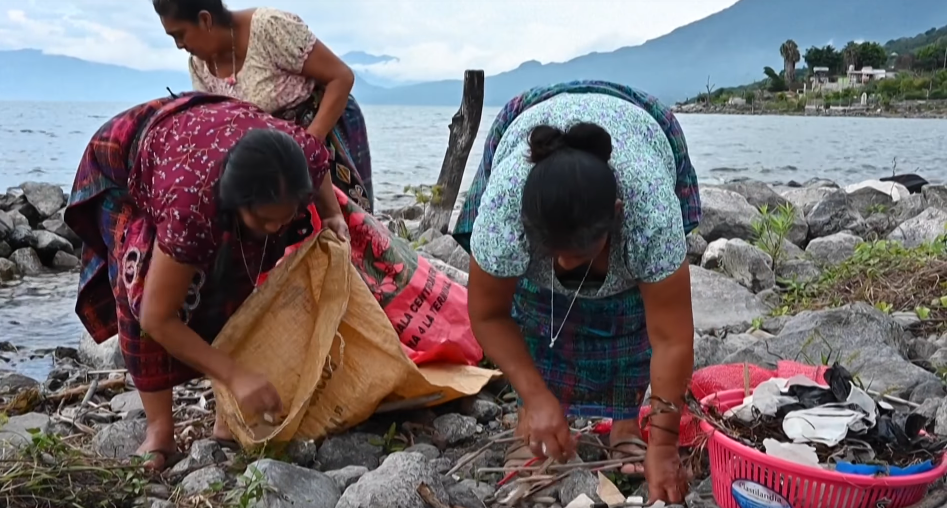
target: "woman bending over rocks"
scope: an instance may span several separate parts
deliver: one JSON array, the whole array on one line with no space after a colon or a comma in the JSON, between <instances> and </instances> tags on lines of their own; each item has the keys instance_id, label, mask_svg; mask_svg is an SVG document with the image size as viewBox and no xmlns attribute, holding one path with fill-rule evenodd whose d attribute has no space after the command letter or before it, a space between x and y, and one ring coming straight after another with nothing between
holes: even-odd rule
<instances>
[{"instance_id":1,"label":"woman bending over rocks","mask_svg":"<svg viewBox=\"0 0 947 508\"><path fill-rule=\"evenodd\" d=\"M253 291L261 275L273 267L288 246L313 233L307 206L313 199L324 226L347 238L347 228L327 174L330 156L322 143L295 124L276 118L253 105L221 96L190 94L182 97L155 100L120 113L102 126L87 147L77 173L64 220L83 242L79 293L76 311L92 337L99 343L118 333L125 363L142 400L147 420L147 436L138 453L151 455L149 466L162 470L176 452L172 414L172 387L203 374L229 386L242 408L256 415L282 411L279 394L267 379L240 366L209 344L229 318ZM213 435L220 440L233 439L219 414Z\"/></svg>"},{"instance_id":2,"label":"woman bending over rocks","mask_svg":"<svg viewBox=\"0 0 947 508\"><path fill-rule=\"evenodd\" d=\"M576 82L531 90L509 102L494 123L486 144L484 159L463 208L454 236L470 250L469 309L473 330L486 353L507 376L521 398L519 433L527 443L508 451L509 462L549 456L565 462L576 450L565 415L614 418L610 445L621 453L643 453L637 416L650 381L654 414L644 465L627 464L621 472L646 475L651 499L681 504L688 488L678 452L679 412L693 367L693 322L685 235L700 222L700 206L697 181L680 128L670 111L653 98L631 88L604 82Z\"/></svg>"}]
</instances>

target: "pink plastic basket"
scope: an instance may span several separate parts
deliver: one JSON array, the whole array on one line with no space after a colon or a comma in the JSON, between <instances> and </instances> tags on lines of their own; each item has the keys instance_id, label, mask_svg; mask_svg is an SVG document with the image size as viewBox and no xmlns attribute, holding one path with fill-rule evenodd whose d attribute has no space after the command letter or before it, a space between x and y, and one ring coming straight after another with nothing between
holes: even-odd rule
<instances>
[{"instance_id":1,"label":"pink plastic basket","mask_svg":"<svg viewBox=\"0 0 947 508\"><path fill-rule=\"evenodd\" d=\"M920 474L905 476L880 477L846 474L804 466L770 456L741 444L714 429L709 423L701 421L701 429L710 435L708 445L714 498L721 508L904 508L921 500L931 484L947 473L947 460L942 460L934 469ZM745 394L742 389L724 391L707 397L701 402L706 406L713 405L724 411L742 403Z\"/></svg>"}]
</instances>

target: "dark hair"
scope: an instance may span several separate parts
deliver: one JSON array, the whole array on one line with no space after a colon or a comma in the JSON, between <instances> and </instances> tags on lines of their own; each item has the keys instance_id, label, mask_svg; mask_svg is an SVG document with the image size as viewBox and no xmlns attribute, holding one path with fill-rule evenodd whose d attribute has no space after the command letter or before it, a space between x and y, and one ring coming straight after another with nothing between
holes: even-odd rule
<instances>
[{"instance_id":1,"label":"dark hair","mask_svg":"<svg viewBox=\"0 0 947 508\"><path fill-rule=\"evenodd\" d=\"M615 225L616 213L615 204L618 193L618 184L613 170L609 164L612 151L611 137L605 129L593 123L577 123L566 131L547 125L536 126L531 132L529 138L530 160L534 165L524 183L521 214L527 238L531 246L549 251L584 250L609 233Z\"/></svg>"},{"instance_id":2,"label":"dark hair","mask_svg":"<svg viewBox=\"0 0 947 508\"><path fill-rule=\"evenodd\" d=\"M198 24L200 12L206 11L210 14L215 24L219 24L226 27L232 26L233 20L233 14L221 0L153 0L154 11L161 17Z\"/></svg>"},{"instance_id":3,"label":"dark hair","mask_svg":"<svg viewBox=\"0 0 947 508\"><path fill-rule=\"evenodd\" d=\"M247 132L229 151L222 162L221 174L216 184L216 194L217 218L220 229L224 232L224 238L215 262L213 279L218 290L233 275L229 273L231 257L232 234L238 226L237 215L240 208L250 208L286 202L306 203L313 195L313 186L307 158L303 150L292 136L276 129L254 129ZM269 247L268 254L282 255L285 244L282 238L278 245Z\"/></svg>"}]
</instances>

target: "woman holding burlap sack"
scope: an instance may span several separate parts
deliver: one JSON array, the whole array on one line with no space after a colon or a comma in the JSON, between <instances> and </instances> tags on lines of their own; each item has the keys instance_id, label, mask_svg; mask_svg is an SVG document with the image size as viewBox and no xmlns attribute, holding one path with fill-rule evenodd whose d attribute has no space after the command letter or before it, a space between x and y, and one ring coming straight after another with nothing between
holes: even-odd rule
<instances>
[{"instance_id":1,"label":"woman holding burlap sack","mask_svg":"<svg viewBox=\"0 0 947 508\"><path fill-rule=\"evenodd\" d=\"M118 334L126 366L141 396L148 424L146 438L137 453L149 456L147 466L162 470L177 456L172 411L172 387L204 374L225 385L243 409L258 415L281 412L283 406L275 387L264 377L242 367L210 344L234 312L254 291L261 274L273 268L287 247L313 234L309 204L314 202L323 226L346 238L349 234L327 172L330 158L324 144L293 123L275 118L254 105L227 97L202 94L188 94L144 103L117 115L100 128L89 144L78 169L65 220L83 242L80 284L76 310L83 324L98 343ZM233 440L226 426L219 417L213 433L219 441Z\"/></svg>"}]
</instances>

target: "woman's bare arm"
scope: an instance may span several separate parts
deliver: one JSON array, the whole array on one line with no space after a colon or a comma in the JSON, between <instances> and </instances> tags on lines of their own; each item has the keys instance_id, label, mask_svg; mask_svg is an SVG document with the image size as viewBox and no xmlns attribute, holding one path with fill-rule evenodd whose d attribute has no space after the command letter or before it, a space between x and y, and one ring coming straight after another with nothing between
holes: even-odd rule
<instances>
[{"instance_id":1,"label":"woman's bare arm","mask_svg":"<svg viewBox=\"0 0 947 508\"><path fill-rule=\"evenodd\" d=\"M302 74L317 81L325 87L320 106L316 115L308 129L311 134L321 140L325 140L343 113L347 103L349 95L354 85L355 77L353 71L327 47L317 40L303 67Z\"/></svg>"},{"instance_id":2,"label":"woman's bare arm","mask_svg":"<svg viewBox=\"0 0 947 508\"><path fill-rule=\"evenodd\" d=\"M694 330L690 287L689 266L686 260L680 268L667 278L657 283L641 284L640 289L644 304L648 334L652 348L651 371L651 392L654 399L653 407L666 409L659 401L663 399L682 409L684 402L684 396L692 375L694 350L693 340ZM677 445L680 416L679 411L653 415L651 421L654 429L665 428L671 432L652 430L649 440L652 445Z\"/></svg>"},{"instance_id":3,"label":"woman's bare arm","mask_svg":"<svg viewBox=\"0 0 947 508\"><path fill-rule=\"evenodd\" d=\"M468 310L474 334L486 354L506 376L522 399L530 399L533 395L547 390L545 383L535 365L518 326L511 316L513 297L517 283L517 278L497 278L484 271L471 256L468 286Z\"/></svg>"},{"instance_id":4,"label":"woman's bare arm","mask_svg":"<svg viewBox=\"0 0 947 508\"><path fill-rule=\"evenodd\" d=\"M179 317L179 313L196 270L192 267L176 262L160 249L156 247L153 251L151 263L145 280L140 323L142 330L162 346L172 356L198 371L225 384L229 385L236 367L234 361L226 354L212 347L184 323Z\"/></svg>"}]
</instances>

